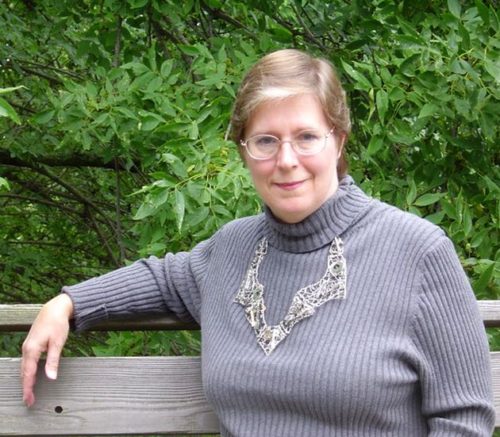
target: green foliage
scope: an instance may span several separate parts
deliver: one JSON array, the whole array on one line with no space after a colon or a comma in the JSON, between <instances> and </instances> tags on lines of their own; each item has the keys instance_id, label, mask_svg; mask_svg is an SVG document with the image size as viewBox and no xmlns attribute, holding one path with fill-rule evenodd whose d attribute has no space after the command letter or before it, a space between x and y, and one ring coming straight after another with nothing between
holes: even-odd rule
<instances>
[{"instance_id":1,"label":"green foliage","mask_svg":"<svg viewBox=\"0 0 500 437\"><path fill-rule=\"evenodd\" d=\"M8 117L16 123L20 125L21 121L17 113L8 102L4 99L0 97L0 117ZM16 90L22 87L12 87L8 88L0 88L0 95L8 93ZM1 184L1 179L0 182Z\"/></svg>"},{"instance_id":2,"label":"green foliage","mask_svg":"<svg viewBox=\"0 0 500 437\"><path fill-rule=\"evenodd\" d=\"M499 100L499 68L498 17L495 10L478 1L470 5L449 0L446 9L413 11L406 7L377 1L365 24L377 39L377 45L361 45L355 58L349 63L343 59L342 64L350 84L356 129L353 140L358 156L352 162L352 172L368 191L402 208L424 217L444 228L457 246L465 267L472 278L475 291L480 298L497 298L499 281L498 260L499 216L499 170L495 163L498 157L497 141L500 109Z\"/></svg>"},{"instance_id":3,"label":"green foliage","mask_svg":"<svg viewBox=\"0 0 500 437\"><path fill-rule=\"evenodd\" d=\"M188 356L190 355L199 356L201 351L200 338L199 332L192 333L187 331L176 331L172 332L168 331L158 332L135 332L112 332L103 344L93 346L92 350L95 356L153 356L176 355Z\"/></svg>"},{"instance_id":4,"label":"green foliage","mask_svg":"<svg viewBox=\"0 0 500 437\"><path fill-rule=\"evenodd\" d=\"M442 226L454 242L478 298L496 299L500 289L499 235L500 199L498 155L500 51L498 14L494 2L475 0L419 3L389 0L336 2L286 0L233 2L191 0L184 2L150 0L104 1L45 0L37 2L0 2L0 129L2 133L0 148L0 300L8 302L41 302L57 291L61 284L75 282L127 263L138 257L188 249L231 219L259 212L260 206L234 144L224 140L234 95L245 71L263 54L282 47L298 47L334 61L348 93L354 130L347 146L352 176L371 194ZM138 353L168 353L169 343L192 350L192 339L116 334L104 340L107 350ZM101 355L106 351L99 343L92 351ZM492 344L500 347L496 332L491 333Z\"/></svg>"}]
</instances>

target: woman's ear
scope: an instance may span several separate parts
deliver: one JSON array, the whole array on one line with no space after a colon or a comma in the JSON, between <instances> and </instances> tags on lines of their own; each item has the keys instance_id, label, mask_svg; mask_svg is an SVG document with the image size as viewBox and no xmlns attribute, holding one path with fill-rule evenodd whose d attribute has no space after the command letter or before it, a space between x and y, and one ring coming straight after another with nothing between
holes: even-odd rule
<instances>
[{"instance_id":1,"label":"woman's ear","mask_svg":"<svg viewBox=\"0 0 500 437\"><path fill-rule=\"evenodd\" d=\"M337 159L340 159L347 137L346 133L343 132L337 137L338 139L337 145L338 143L337 152Z\"/></svg>"}]
</instances>

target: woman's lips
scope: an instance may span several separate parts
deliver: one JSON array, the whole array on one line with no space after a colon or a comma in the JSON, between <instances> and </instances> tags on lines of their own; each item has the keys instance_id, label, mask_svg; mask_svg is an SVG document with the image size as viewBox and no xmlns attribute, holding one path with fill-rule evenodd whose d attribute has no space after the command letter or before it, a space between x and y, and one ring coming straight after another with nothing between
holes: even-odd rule
<instances>
[{"instance_id":1,"label":"woman's lips","mask_svg":"<svg viewBox=\"0 0 500 437\"><path fill-rule=\"evenodd\" d=\"M298 188L302 185L304 181L294 181L290 182L276 183L274 184L279 187L281 189L289 191L294 190Z\"/></svg>"}]
</instances>

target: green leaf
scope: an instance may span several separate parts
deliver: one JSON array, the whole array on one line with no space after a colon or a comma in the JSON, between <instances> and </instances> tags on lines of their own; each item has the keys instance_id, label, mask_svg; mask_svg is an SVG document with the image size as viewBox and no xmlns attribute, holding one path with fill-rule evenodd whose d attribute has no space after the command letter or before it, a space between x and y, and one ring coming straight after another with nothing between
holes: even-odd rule
<instances>
[{"instance_id":1,"label":"green leaf","mask_svg":"<svg viewBox=\"0 0 500 437\"><path fill-rule=\"evenodd\" d=\"M489 10L484 4L481 0L475 0L475 4L478 10L478 12L480 16L486 27L488 27L490 22L489 15Z\"/></svg>"},{"instance_id":2,"label":"green leaf","mask_svg":"<svg viewBox=\"0 0 500 437\"><path fill-rule=\"evenodd\" d=\"M9 93L22 88L27 88L24 86L18 86L14 87L0 88L0 95L4 94Z\"/></svg>"},{"instance_id":3,"label":"green leaf","mask_svg":"<svg viewBox=\"0 0 500 437\"><path fill-rule=\"evenodd\" d=\"M370 141L368 145L367 150L368 155L372 156L376 154L382 147L384 143L384 141L382 137L377 136L373 136Z\"/></svg>"},{"instance_id":4,"label":"green leaf","mask_svg":"<svg viewBox=\"0 0 500 437\"><path fill-rule=\"evenodd\" d=\"M13 120L16 124L21 124L21 121L19 117L16 112L9 103L2 98L0 98L0 117L7 117Z\"/></svg>"},{"instance_id":5,"label":"green leaf","mask_svg":"<svg viewBox=\"0 0 500 437\"><path fill-rule=\"evenodd\" d=\"M468 205L464 205L462 220L464 233L467 238L470 236L472 229L472 218L470 209Z\"/></svg>"},{"instance_id":6,"label":"green leaf","mask_svg":"<svg viewBox=\"0 0 500 437\"><path fill-rule=\"evenodd\" d=\"M139 76L148 73L152 73L148 66L140 62L131 62L124 64L119 68L127 70L128 69L132 69L133 73L137 76Z\"/></svg>"},{"instance_id":7,"label":"green leaf","mask_svg":"<svg viewBox=\"0 0 500 437\"><path fill-rule=\"evenodd\" d=\"M461 14L461 6L459 0L447 0L448 9L452 14L454 16L457 18L460 18Z\"/></svg>"},{"instance_id":8,"label":"green leaf","mask_svg":"<svg viewBox=\"0 0 500 437\"><path fill-rule=\"evenodd\" d=\"M438 211L438 212L431 214L425 217L425 219L436 225L439 225L444 217L445 216L445 212L443 211Z\"/></svg>"},{"instance_id":9,"label":"green leaf","mask_svg":"<svg viewBox=\"0 0 500 437\"><path fill-rule=\"evenodd\" d=\"M115 110L123 115L127 118L135 120L138 120L138 118L131 110L126 107L123 107L119 106L121 107L116 107Z\"/></svg>"},{"instance_id":10,"label":"green leaf","mask_svg":"<svg viewBox=\"0 0 500 437\"><path fill-rule=\"evenodd\" d=\"M176 189L175 192L175 200L174 211L176 219L177 227L177 228L179 232L181 231L184 219L185 209L185 199L184 194L180 191Z\"/></svg>"},{"instance_id":11,"label":"green leaf","mask_svg":"<svg viewBox=\"0 0 500 437\"><path fill-rule=\"evenodd\" d=\"M470 37L469 33L462 23L459 23L458 29L460 35L462 39L461 43L461 47L463 51L468 51L470 48Z\"/></svg>"},{"instance_id":12,"label":"green leaf","mask_svg":"<svg viewBox=\"0 0 500 437\"><path fill-rule=\"evenodd\" d=\"M135 9L144 7L145 6L149 3L149 0L128 0L129 6L130 4L131 9Z\"/></svg>"},{"instance_id":13,"label":"green leaf","mask_svg":"<svg viewBox=\"0 0 500 437\"><path fill-rule=\"evenodd\" d=\"M440 108L436 105L432 103L426 103L421 109L418 117L419 119L431 116L438 112Z\"/></svg>"},{"instance_id":14,"label":"green leaf","mask_svg":"<svg viewBox=\"0 0 500 437\"><path fill-rule=\"evenodd\" d=\"M447 194L444 193L426 193L415 200L414 205L420 207L427 206L433 204L437 202L443 197Z\"/></svg>"},{"instance_id":15,"label":"green leaf","mask_svg":"<svg viewBox=\"0 0 500 437\"><path fill-rule=\"evenodd\" d=\"M144 202L139 208L135 215L133 216L133 220L141 220L152 215L155 212L156 208L149 202Z\"/></svg>"},{"instance_id":16,"label":"green leaf","mask_svg":"<svg viewBox=\"0 0 500 437\"><path fill-rule=\"evenodd\" d=\"M209 208L205 206L201 206L198 208L193 212L187 215L186 220L186 222L189 226L194 227L201 223L203 221L208 217L209 213Z\"/></svg>"},{"instance_id":17,"label":"green leaf","mask_svg":"<svg viewBox=\"0 0 500 437\"><path fill-rule=\"evenodd\" d=\"M406 200L407 205L412 205L416 198L417 193L417 189L415 181L412 176L408 176L408 179L409 189L407 193Z\"/></svg>"},{"instance_id":18,"label":"green leaf","mask_svg":"<svg viewBox=\"0 0 500 437\"><path fill-rule=\"evenodd\" d=\"M173 60L171 59L164 61L161 66L160 73L163 78L167 78L170 74L172 70L173 66Z\"/></svg>"},{"instance_id":19,"label":"green leaf","mask_svg":"<svg viewBox=\"0 0 500 437\"><path fill-rule=\"evenodd\" d=\"M45 124L52 120L55 114L55 110L48 110L43 112L39 113L32 118L32 121L38 124Z\"/></svg>"},{"instance_id":20,"label":"green leaf","mask_svg":"<svg viewBox=\"0 0 500 437\"><path fill-rule=\"evenodd\" d=\"M287 29L281 26L277 26L270 29L269 30L270 32L273 36L275 40L285 44L290 43L293 41L293 34Z\"/></svg>"},{"instance_id":21,"label":"green leaf","mask_svg":"<svg viewBox=\"0 0 500 437\"><path fill-rule=\"evenodd\" d=\"M146 92L149 93L153 93L158 90L161 86L163 81L161 77L156 77L149 83L146 89Z\"/></svg>"},{"instance_id":22,"label":"green leaf","mask_svg":"<svg viewBox=\"0 0 500 437\"><path fill-rule=\"evenodd\" d=\"M198 47L194 45L188 45L180 44L176 46L184 53L190 56L196 56L200 55L200 51Z\"/></svg>"},{"instance_id":23,"label":"green leaf","mask_svg":"<svg viewBox=\"0 0 500 437\"><path fill-rule=\"evenodd\" d=\"M154 129L161 123L167 122L160 116L158 114L142 110L137 113L143 118L139 123L139 128L143 131L150 131Z\"/></svg>"},{"instance_id":24,"label":"green leaf","mask_svg":"<svg viewBox=\"0 0 500 437\"><path fill-rule=\"evenodd\" d=\"M489 60L485 60L484 65L485 70L490 74L497 83L500 82L500 61L498 61L494 62Z\"/></svg>"},{"instance_id":25,"label":"green leaf","mask_svg":"<svg viewBox=\"0 0 500 437\"><path fill-rule=\"evenodd\" d=\"M500 186L496 184L493 180L486 175L482 176L482 177L486 184L488 188L492 193L497 193L495 194L500 195Z\"/></svg>"},{"instance_id":26,"label":"green leaf","mask_svg":"<svg viewBox=\"0 0 500 437\"><path fill-rule=\"evenodd\" d=\"M487 229L483 229L483 231L478 232L473 235L470 244L472 248L476 248L479 247L488 236L487 231Z\"/></svg>"},{"instance_id":27,"label":"green leaf","mask_svg":"<svg viewBox=\"0 0 500 437\"><path fill-rule=\"evenodd\" d=\"M404 99L406 95L402 88L401 88L398 86L397 86L390 91L389 95L389 99L394 102L400 101Z\"/></svg>"},{"instance_id":28,"label":"green leaf","mask_svg":"<svg viewBox=\"0 0 500 437\"><path fill-rule=\"evenodd\" d=\"M440 203L440 205L443 209L448 217L453 220L457 221L457 212L455 207L453 203L447 199L443 199Z\"/></svg>"},{"instance_id":29,"label":"green leaf","mask_svg":"<svg viewBox=\"0 0 500 437\"><path fill-rule=\"evenodd\" d=\"M474 292L478 294L483 293L485 292L488 285L493 275L494 269L496 264L492 262L489 266L485 269L477 280L473 282L473 286Z\"/></svg>"},{"instance_id":30,"label":"green leaf","mask_svg":"<svg viewBox=\"0 0 500 437\"><path fill-rule=\"evenodd\" d=\"M385 116L387 112L388 108L388 96L387 92L383 90L379 90L376 94L376 103L379 116L382 123L384 123Z\"/></svg>"},{"instance_id":31,"label":"green leaf","mask_svg":"<svg viewBox=\"0 0 500 437\"><path fill-rule=\"evenodd\" d=\"M162 156L162 161L167 162L170 166L174 173L178 178L183 179L188 177L187 169L183 161L178 157L170 153L164 153Z\"/></svg>"},{"instance_id":32,"label":"green leaf","mask_svg":"<svg viewBox=\"0 0 500 437\"><path fill-rule=\"evenodd\" d=\"M189 129L189 138L192 139L197 139L199 135L198 125L196 121L193 121L190 126Z\"/></svg>"},{"instance_id":33,"label":"green leaf","mask_svg":"<svg viewBox=\"0 0 500 437\"><path fill-rule=\"evenodd\" d=\"M355 82L359 87L360 88L366 91L369 91L372 87L372 86L369 80L360 72L356 70L346 62L343 59L341 62L344 70Z\"/></svg>"},{"instance_id":34,"label":"green leaf","mask_svg":"<svg viewBox=\"0 0 500 437\"><path fill-rule=\"evenodd\" d=\"M7 179L0 177L0 190L4 189L9 190L10 190L10 187L8 182Z\"/></svg>"},{"instance_id":35,"label":"green leaf","mask_svg":"<svg viewBox=\"0 0 500 437\"><path fill-rule=\"evenodd\" d=\"M482 111L479 115L479 123L483 134L486 138L494 140L495 136L495 133L498 126L497 122L493 116Z\"/></svg>"}]
</instances>

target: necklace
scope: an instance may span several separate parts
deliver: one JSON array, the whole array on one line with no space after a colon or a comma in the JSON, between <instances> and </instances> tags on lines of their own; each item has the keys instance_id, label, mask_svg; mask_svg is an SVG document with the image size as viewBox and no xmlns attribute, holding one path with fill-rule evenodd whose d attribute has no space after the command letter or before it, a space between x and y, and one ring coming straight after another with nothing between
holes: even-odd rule
<instances>
[{"instance_id":1,"label":"necklace","mask_svg":"<svg viewBox=\"0 0 500 437\"><path fill-rule=\"evenodd\" d=\"M243 281L233 302L241 304L244 308L246 318L254 330L258 343L268 356L290 332L298 322L314 314L316 308L333 299L344 299L346 294L346 264L343 255L343 241L337 237L332 242L329 249L326 272L320 280L298 290L295 295L285 317L279 324L270 326L265 319L264 287L258 280L258 269L267 252L268 242L265 237L260 241Z\"/></svg>"}]
</instances>

